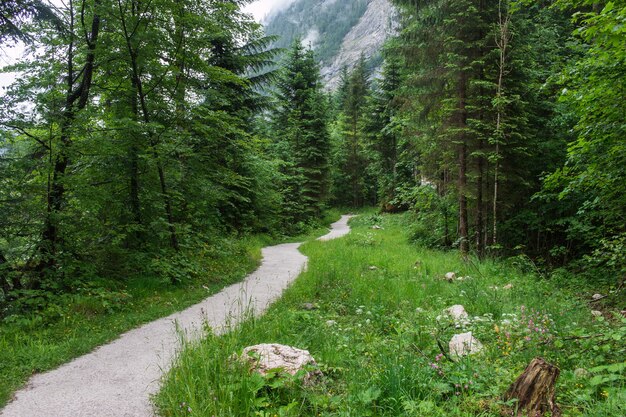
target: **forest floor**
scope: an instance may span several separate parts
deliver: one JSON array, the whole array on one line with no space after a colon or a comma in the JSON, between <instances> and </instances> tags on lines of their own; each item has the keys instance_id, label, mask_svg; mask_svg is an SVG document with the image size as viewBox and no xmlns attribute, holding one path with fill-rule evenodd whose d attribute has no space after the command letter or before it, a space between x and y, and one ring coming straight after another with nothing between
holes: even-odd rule
<instances>
[{"instance_id":1,"label":"forest floor","mask_svg":"<svg viewBox=\"0 0 626 417\"><path fill-rule=\"evenodd\" d=\"M564 416L609 417L626 416L626 321L615 306L620 304L617 289L574 286L583 279L566 272L543 275L528 258L521 256L508 259L462 260L457 251L432 250L410 242L412 220L409 215L378 215L365 213L351 221L352 233L329 243L309 242L301 248L309 258L308 268L262 318L253 317L220 336L208 331L205 339L187 343L154 400L161 416L235 416L332 416L495 417L510 416L515 403L502 401L503 394L534 357L541 357L561 368L555 394ZM279 343L310 351L324 376L315 384L304 384L301 379L278 371L262 376L232 358L246 347L262 343ZM484 346L483 352L456 360L448 355L448 343L455 334L471 331ZM461 304L469 315L461 321L451 319L443 310ZM450 271L465 279L449 282L443 278ZM596 302L591 300L596 291L608 296Z\"/></svg>"},{"instance_id":2,"label":"forest floor","mask_svg":"<svg viewBox=\"0 0 626 417\"><path fill-rule=\"evenodd\" d=\"M167 371L175 354L179 350L181 338L192 341L208 327L219 333L223 328L239 322L246 314L260 315L305 268L307 257L298 251L300 243L287 243L264 248L261 266L241 283L232 285L192 307L124 334L118 339L53 371L37 375L31 378L26 388L17 392L14 399L0 414L7 417L40 416L72 417L79 415L150 417L154 414L149 397L157 392L162 374ZM349 216L344 216L339 221L333 224L330 233L320 239L327 240L347 234L349 230L347 223Z\"/></svg>"},{"instance_id":3,"label":"forest floor","mask_svg":"<svg viewBox=\"0 0 626 417\"><path fill-rule=\"evenodd\" d=\"M243 238L224 238L214 242L217 249L205 248L196 255L201 256L202 274L174 285L167 280L156 276L140 275L121 281L110 288L86 288L84 292L59 299L47 309L36 314L8 316L0 324L0 415L8 415L9 407L2 409L16 391L33 376L56 368L118 338L121 334L142 325L185 309L218 292L226 286L239 282L249 273L259 266L262 256L262 247L282 242L306 241L326 233L328 229L323 226L304 235L288 238L279 238L260 235ZM327 225L341 217L336 212L331 211L322 222ZM29 412L20 416L43 415ZM115 384L119 375L114 375L111 383ZM58 410L45 415L60 415Z\"/></svg>"}]
</instances>

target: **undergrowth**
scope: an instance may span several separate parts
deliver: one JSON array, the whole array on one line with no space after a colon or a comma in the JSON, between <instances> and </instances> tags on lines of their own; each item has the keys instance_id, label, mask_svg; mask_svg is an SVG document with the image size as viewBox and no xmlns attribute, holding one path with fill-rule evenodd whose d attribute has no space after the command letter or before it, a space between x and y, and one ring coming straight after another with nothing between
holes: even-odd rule
<instances>
[{"instance_id":1,"label":"undergrowth","mask_svg":"<svg viewBox=\"0 0 626 417\"><path fill-rule=\"evenodd\" d=\"M443 417L468 416L500 417L515 405L501 401L502 394L534 357L541 356L561 369L556 394L564 416L611 417L626 415L625 353L626 321L617 311L606 310L594 317L588 304L558 281L540 277L527 268L521 268L518 261L462 261L456 252L433 251L408 243L406 217L399 215L365 215L352 220L353 232L343 239L327 242L311 242L302 249L310 257L308 269L263 318L251 318L221 337L209 333L201 342L188 343L154 400L162 416L414 416ZM264 378L237 363L234 358L247 346L262 343L280 343L311 351L325 377L312 386L277 371ZM470 331L485 345L484 352L455 361L448 359L448 342L454 334ZM443 309L461 303L470 316L456 323L443 313ZM440 278L449 271L466 279L450 283ZM315 309L304 308L305 302L315 304Z\"/></svg>"},{"instance_id":2,"label":"undergrowth","mask_svg":"<svg viewBox=\"0 0 626 417\"><path fill-rule=\"evenodd\" d=\"M149 271L119 280L89 280L82 283L72 292L56 295L48 291L34 291L30 294L22 294L18 302L7 306L0 316L0 408L9 400L13 392L21 386L32 374L50 370L103 344L114 339L124 332L145 323L181 310L198 302L228 285L240 280L257 267L261 258L261 247L287 241L304 241L327 232L326 226L340 217L337 211L329 211L317 227L310 227L305 235L295 236L275 236L259 235L240 238L219 238L208 244L200 244L174 258L164 256L151 258L149 268L140 268Z\"/></svg>"}]
</instances>

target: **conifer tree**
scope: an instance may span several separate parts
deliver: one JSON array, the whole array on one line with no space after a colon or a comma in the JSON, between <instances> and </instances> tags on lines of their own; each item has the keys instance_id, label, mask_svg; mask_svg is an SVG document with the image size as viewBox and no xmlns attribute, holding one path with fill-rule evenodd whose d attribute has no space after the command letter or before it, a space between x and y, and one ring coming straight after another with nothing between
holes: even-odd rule
<instances>
[{"instance_id":1,"label":"conifer tree","mask_svg":"<svg viewBox=\"0 0 626 417\"><path fill-rule=\"evenodd\" d=\"M321 88L319 69L313 51L302 46L301 40L297 39L293 44L288 54L277 84L277 109L274 115L274 123L278 148L285 163L285 193L288 221L305 222L320 214L328 193L328 176L330 144L330 138L327 125L327 99Z\"/></svg>"},{"instance_id":2,"label":"conifer tree","mask_svg":"<svg viewBox=\"0 0 626 417\"><path fill-rule=\"evenodd\" d=\"M369 91L369 76L364 55L362 55L357 65L344 80L344 84L339 87L340 97L342 102L338 119L339 142L336 146L337 148L334 165L336 171L333 182L335 200L341 204L350 205L354 207L360 207L367 202L373 204L375 199L375 189L374 182L369 179L367 174L368 161L366 150L364 127L366 120L367 99Z\"/></svg>"},{"instance_id":3,"label":"conifer tree","mask_svg":"<svg viewBox=\"0 0 626 417\"><path fill-rule=\"evenodd\" d=\"M391 211L397 209L393 205L399 180L398 165L400 151L400 124L397 117L399 105L399 89L401 85L401 68L396 58L385 61L383 68L382 78L371 94L367 109L365 129L368 136L368 146L373 154L372 168L376 173L377 190L379 203L384 210Z\"/></svg>"}]
</instances>

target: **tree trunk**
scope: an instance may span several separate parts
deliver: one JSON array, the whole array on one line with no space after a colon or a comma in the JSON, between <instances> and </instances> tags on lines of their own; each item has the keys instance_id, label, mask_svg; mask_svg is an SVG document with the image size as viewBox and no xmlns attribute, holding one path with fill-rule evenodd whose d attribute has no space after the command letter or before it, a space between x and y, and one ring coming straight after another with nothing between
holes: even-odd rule
<instances>
[{"instance_id":1,"label":"tree trunk","mask_svg":"<svg viewBox=\"0 0 626 417\"><path fill-rule=\"evenodd\" d=\"M74 70L74 38L70 42L68 51L67 74L67 88L60 135L60 146L54 163L52 177L47 198L47 211L38 251L41 257L36 269L43 275L46 269L54 266L56 262L56 255L60 241L58 226L59 214L63 211L65 200L65 176L69 164L68 149L72 144L71 132L74 121L78 112L82 110L87 106L91 88L96 55L96 49L100 28L100 18L97 13L93 15L90 32L86 37L87 52L84 65L80 73L82 77L79 84L75 86L77 81ZM74 32L74 10L70 2L71 13L70 34ZM40 280L33 280L31 284L33 288L38 288ZM84 22L84 15L81 15L80 21ZM85 12L84 6L80 14ZM100 5L97 0L95 6ZM86 27L81 28L87 32Z\"/></svg>"},{"instance_id":2,"label":"tree trunk","mask_svg":"<svg viewBox=\"0 0 626 417\"><path fill-rule=\"evenodd\" d=\"M515 416L542 417L546 412L550 412L552 417L561 417L561 412L555 400L555 386L560 370L555 366L548 363L543 358L534 358L525 370L511 386L504 396L505 401L515 399L517 400Z\"/></svg>"},{"instance_id":3,"label":"tree trunk","mask_svg":"<svg viewBox=\"0 0 626 417\"><path fill-rule=\"evenodd\" d=\"M478 173L476 185L477 194L476 209L476 246L479 258L483 260L485 250L483 237L484 233L484 218L483 195L483 184L484 164L484 160L482 153L478 157ZM479 144L481 152L483 150L484 146L482 139Z\"/></svg>"},{"instance_id":4,"label":"tree trunk","mask_svg":"<svg viewBox=\"0 0 626 417\"><path fill-rule=\"evenodd\" d=\"M151 119L148 110L147 102L138 62L139 58L137 49L133 45L133 37L136 31L130 32L126 22L125 13L120 0L118 0L118 5L120 13L120 18L129 56L132 73L131 77L133 84L136 88L144 123L149 126ZM156 161L160 187L165 211L168 224L168 230L170 234L170 241L171 247L178 252L179 248L177 235L175 227L171 199L167 186L164 169L156 146L157 142L151 137L151 147Z\"/></svg>"},{"instance_id":5,"label":"tree trunk","mask_svg":"<svg viewBox=\"0 0 626 417\"><path fill-rule=\"evenodd\" d=\"M466 101L467 75L465 71L461 70L458 88L457 90L458 96L458 127L460 131L458 158L459 158L458 191L459 195L459 219L460 251L465 258L469 252L468 214L466 194L467 190L467 144L465 131L467 119Z\"/></svg>"},{"instance_id":6,"label":"tree trunk","mask_svg":"<svg viewBox=\"0 0 626 417\"><path fill-rule=\"evenodd\" d=\"M504 92L504 78L506 74L506 63L507 51L511 37L510 29L510 22L511 16L508 9L508 3L506 3L503 10L502 0L499 3L498 32L496 38L496 44L499 50L499 70L496 97L497 116L495 134L496 142L494 176L493 201L492 212L493 227L492 236L492 245L497 245L498 241L498 223L497 219L498 209L498 205L500 157L500 144L501 140L504 136L502 125L502 120L504 116L504 104L502 100Z\"/></svg>"},{"instance_id":7,"label":"tree trunk","mask_svg":"<svg viewBox=\"0 0 626 417\"><path fill-rule=\"evenodd\" d=\"M139 225L142 223L141 216L140 185L139 180L139 147L137 141L140 139L136 137L131 137L132 143L129 150L129 181L130 203L132 222L135 225ZM131 82L132 86L131 91L132 96L130 97L131 103L131 109L135 122L138 117L137 88L133 77L131 77ZM133 231L134 238L138 242L139 238L137 231Z\"/></svg>"},{"instance_id":8,"label":"tree trunk","mask_svg":"<svg viewBox=\"0 0 626 417\"><path fill-rule=\"evenodd\" d=\"M8 263L4 255L0 251L0 289L4 292L5 298L11 289L8 278Z\"/></svg>"}]
</instances>

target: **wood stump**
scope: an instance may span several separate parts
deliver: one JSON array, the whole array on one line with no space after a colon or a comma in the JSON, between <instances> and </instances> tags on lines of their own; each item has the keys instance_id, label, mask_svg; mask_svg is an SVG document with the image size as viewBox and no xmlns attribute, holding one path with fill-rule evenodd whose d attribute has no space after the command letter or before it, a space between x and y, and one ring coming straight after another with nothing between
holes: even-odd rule
<instances>
[{"instance_id":1,"label":"wood stump","mask_svg":"<svg viewBox=\"0 0 626 417\"><path fill-rule=\"evenodd\" d=\"M517 399L516 411L515 416L542 417L547 411L551 412L551 417L561 417L561 412L555 400L555 386L560 370L555 366L548 363L542 358L534 358L524 371L511 386L504 396L505 400Z\"/></svg>"}]
</instances>

